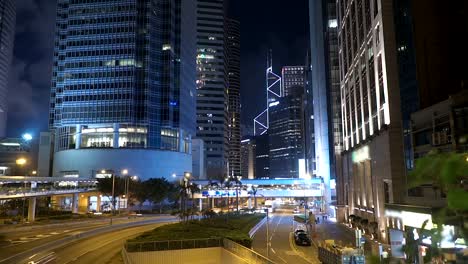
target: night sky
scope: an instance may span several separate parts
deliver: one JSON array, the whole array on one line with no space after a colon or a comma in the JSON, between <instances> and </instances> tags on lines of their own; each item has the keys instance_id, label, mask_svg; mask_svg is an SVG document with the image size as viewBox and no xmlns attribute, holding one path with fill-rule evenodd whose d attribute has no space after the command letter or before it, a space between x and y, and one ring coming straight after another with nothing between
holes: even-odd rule
<instances>
[{"instance_id":1,"label":"night sky","mask_svg":"<svg viewBox=\"0 0 468 264\"><path fill-rule=\"evenodd\" d=\"M266 55L269 49L273 49L273 60L274 70L279 74L282 66L289 65L304 65L308 43L308 0L292 0L286 2L282 0L231 0L228 4L228 16L241 22L241 82L242 124L252 127L252 118L264 109ZM8 136L17 137L24 132L31 132L36 135L41 131L47 130L48 118L48 109L50 86L50 78L52 70L53 44L56 0L17 0L17 16L14 55L9 87L9 99Z\"/></svg>"}]
</instances>

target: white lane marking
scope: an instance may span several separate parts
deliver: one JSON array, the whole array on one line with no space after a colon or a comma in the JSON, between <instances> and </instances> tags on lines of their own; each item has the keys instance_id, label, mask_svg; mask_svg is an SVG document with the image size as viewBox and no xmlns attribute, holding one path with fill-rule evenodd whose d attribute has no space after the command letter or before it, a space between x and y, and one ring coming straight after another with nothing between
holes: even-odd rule
<instances>
[{"instance_id":1,"label":"white lane marking","mask_svg":"<svg viewBox=\"0 0 468 264\"><path fill-rule=\"evenodd\" d=\"M38 238L44 238L52 236L53 235L47 234L40 234L35 236Z\"/></svg>"},{"instance_id":2,"label":"white lane marking","mask_svg":"<svg viewBox=\"0 0 468 264\"><path fill-rule=\"evenodd\" d=\"M284 263L288 263L285 259L278 255L277 257L283 261Z\"/></svg>"},{"instance_id":3,"label":"white lane marking","mask_svg":"<svg viewBox=\"0 0 468 264\"><path fill-rule=\"evenodd\" d=\"M271 250L275 255L276 253L276 252L272 247Z\"/></svg>"},{"instance_id":4,"label":"white lane marking","mask_svg":"<svg viewBox=\"0 0 468 264\"><path fill-rule=\"evenodd\" d=\"M293 232L289 233L289 238L290 246L293 250L294 251L296 252L297 256L298 256L304 260L308 263L314 263L312 262L305 257L302 252L299 251L294 244L293 239L293 233L291 233Z\"/></svg>"},{"instance_id":5,"label":"white lane marking","mask_svg":"<svg viewBox=\"0 0 468 264\"><path fill-rule=\"evenodd\" d=\"M56 232L52 232L48 234L53 235L57 235L61 233ZM63 233L70 231L68 230L62 232L65 232Z\"/></svg>"}]
</instances>

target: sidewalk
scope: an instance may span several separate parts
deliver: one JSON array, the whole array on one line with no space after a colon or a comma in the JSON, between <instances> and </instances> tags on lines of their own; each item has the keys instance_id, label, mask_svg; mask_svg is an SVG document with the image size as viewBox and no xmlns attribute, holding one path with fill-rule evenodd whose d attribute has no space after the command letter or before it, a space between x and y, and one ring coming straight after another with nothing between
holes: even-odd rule
<instances>
[{"instance_id":1,"label":"sidewalk","mask_svg":"<svg viewBox=\"0 0 468 264\"><path fill-rule=\"evenodd\" d=\"M329 239L335 240L335 243L340 244L347 246L354 247L356 246L354 230L348 227L341 223L333 222L329 220L321 220L320 224L316 224L316 237L312 234L314 243L323 241ZM372 240L367 235L362 236L367 240L364 246L364 251L366 255L378 255L378 248L379 244L382 244L384 248L389 248L391 245L384 244L374 240Z\"/></svg>"}]
</instances>

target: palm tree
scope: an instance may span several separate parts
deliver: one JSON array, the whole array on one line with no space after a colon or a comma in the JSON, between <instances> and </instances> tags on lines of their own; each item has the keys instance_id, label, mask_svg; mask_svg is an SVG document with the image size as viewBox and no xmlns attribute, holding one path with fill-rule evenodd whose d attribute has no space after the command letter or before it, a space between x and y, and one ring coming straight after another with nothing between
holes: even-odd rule
<instances>
[{"instance_id":1,"label":"palm tree","mask_svg":"<svg viewBox=\"0 0 468 264\"><path fill-rule=\"evenodd\" d=\"M258 189L257 187L252 186L250 192L249 190L249 194L253 195L254 199L254 209L257 209L257 198L256 196Z\"/></svg>"},{"instance_id":2,"label":"palm tree","mask_svg":"<svg viewBox=\"0 0 468 264\"><path fill-rule=\"evenodd\" d=\"M191 194L192 205L191 212L192 217L195 212L194 194L197 192L199 192L201 190L198 185L194 184L191 181L188 185L187 189ZM193 220L193 217L192 218Z\"/></svg>"}]
</instances>

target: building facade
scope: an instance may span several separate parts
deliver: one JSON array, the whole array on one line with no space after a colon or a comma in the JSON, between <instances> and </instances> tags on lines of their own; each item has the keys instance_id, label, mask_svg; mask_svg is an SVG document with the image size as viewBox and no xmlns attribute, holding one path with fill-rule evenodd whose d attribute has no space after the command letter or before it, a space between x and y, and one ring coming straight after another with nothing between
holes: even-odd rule
<instances>
[{"instance_id":1,"label":"building facade","mask_svg":"<svg viewBox=\"0 0 468 264\"><path fill-rule=\"evenodd\" d=\"M242 174L240 175L244 178L249 179L255 179L255 175L256 147L256 143L254 139L252 138L246 138L241 141L241 170Z\"/></svg>"},{"instance_id":2,"label":"building facade","mask_svg":"<svg viewBox=\"0 0 468 264\"><path fill-rule=\"evenodd\" d=\"M225 33L226 26L224 10L224 0L197 0L196 6L197 18L197 137L202 139L205 142L207 178L222 178L227 175L227 166L229 153L228 150L229 143L228 139L229 133L228 110L228 78L227 53Z\"/></svg>"},{"instance_id":3,"label":"building facade","mask_svg":"<svg viewBox=\"0 0 468 264\"><path fill-rule=\"evenodd\" d=\"M375 236L384 241L388 240L387 225L384 215L384 209L385 203L402 202L406 193L400 97L396 48L393 1L374 1L366 0L364 1L337 1L338 19L338 40L340 71L341 108L342 114L344 152L342 158L345 203L348 207L344 218L354 215L372 222L376 223L378 227Z\"/></svg>"},{"instance_id":4,"label":"building facade","mask_svg":"<svg viewBox=\"0 0 468 264\"><path fill-rule=\"evenodd\" d=\"M291 95L294 91L294 87L304 87L306 82L305 77L306 77L305 72L305 67L303 66L284 66L282 69L282 96L286 96Z\"/></svg>"},{"instance_id":5,"label":"building facade","mask_svg":"<svg viewBox=\"0 0 468 264\"><path fill-rule=\"evenodd\" d=\"M303 160L305 172L304 137L304 75L303 66L296 66L294 67L283 68L283 79L283 83L287 84L288 95L281 97L275 102L270 104L270 122L268 131L269 141L269 155L270 163L269 170L270 178L298 178L306 175L299 175L299 160ZM288 84L295 83L292 85Z\"/></svg>"},{"instance_id":6,"label":"building facade","mask_svg":"<svg viewBox=\"0 0 468 264\"><path fill-rule=\"evenodd\" d=\"M164 177L191 171L191 139L195 132L196 28L195 5L189 1L173 0L155 1L100 1L92 4L83 0L60 1L57 5L57 17L55 37L54 62L50 104L50 128L55 132L54 176L65 175L78 175L82 177L96 177L96 171L104 170L119 174L122 168L141 178Z\"/></svg>"},{"instance_id":7,"label":"building facade","mask_svg":"<svg viewBox=\"0 0 468 264\"><path fill-rule=\"evenodd\" d=\"M231 176L241 176L241 124L240 117L241 119L240 88L240 25L238 21L231 19L226 19L226 41L228 57L228 107L229 129L229 133L228 137L229 143L229 149L228 164L229 169L228 174Z\"/></svg>"},{"instance_id":8,"label":"building facade","mask_svg":"<svg viewBox=\"0 0 468 264\"><path fill-rule=\"evenodd\" d=\"M256 179L270 179L270 174L269 169L270 171L269 144L269 138L268 134L254 136L255 144L255 170L254 174Z\"/></svg>"},{"instance_id":9,"label":"building facade","mask_svg":"<svg viewBox=\"0 0 468 264\"><path fill-rule=\"evenodd\" d=\"M6 136L7 109L8 103L7 97L8 91L8 82L10 67L13 56L13 49L15 33L16 13L15 0L2 0L0 3L0 139Z\"/></svg>"},{"instance_id":10,"label":"building facade","mask_svg":"<svg viewBox=\"0 0 468 264\"><path fill-rule=\"evenodd\" d=\"M206 179L206 172L204 144L203 140L197 138L193 138L195 139L192 139L192 174L195 179Z\"/></svg>"}]
</instances>

